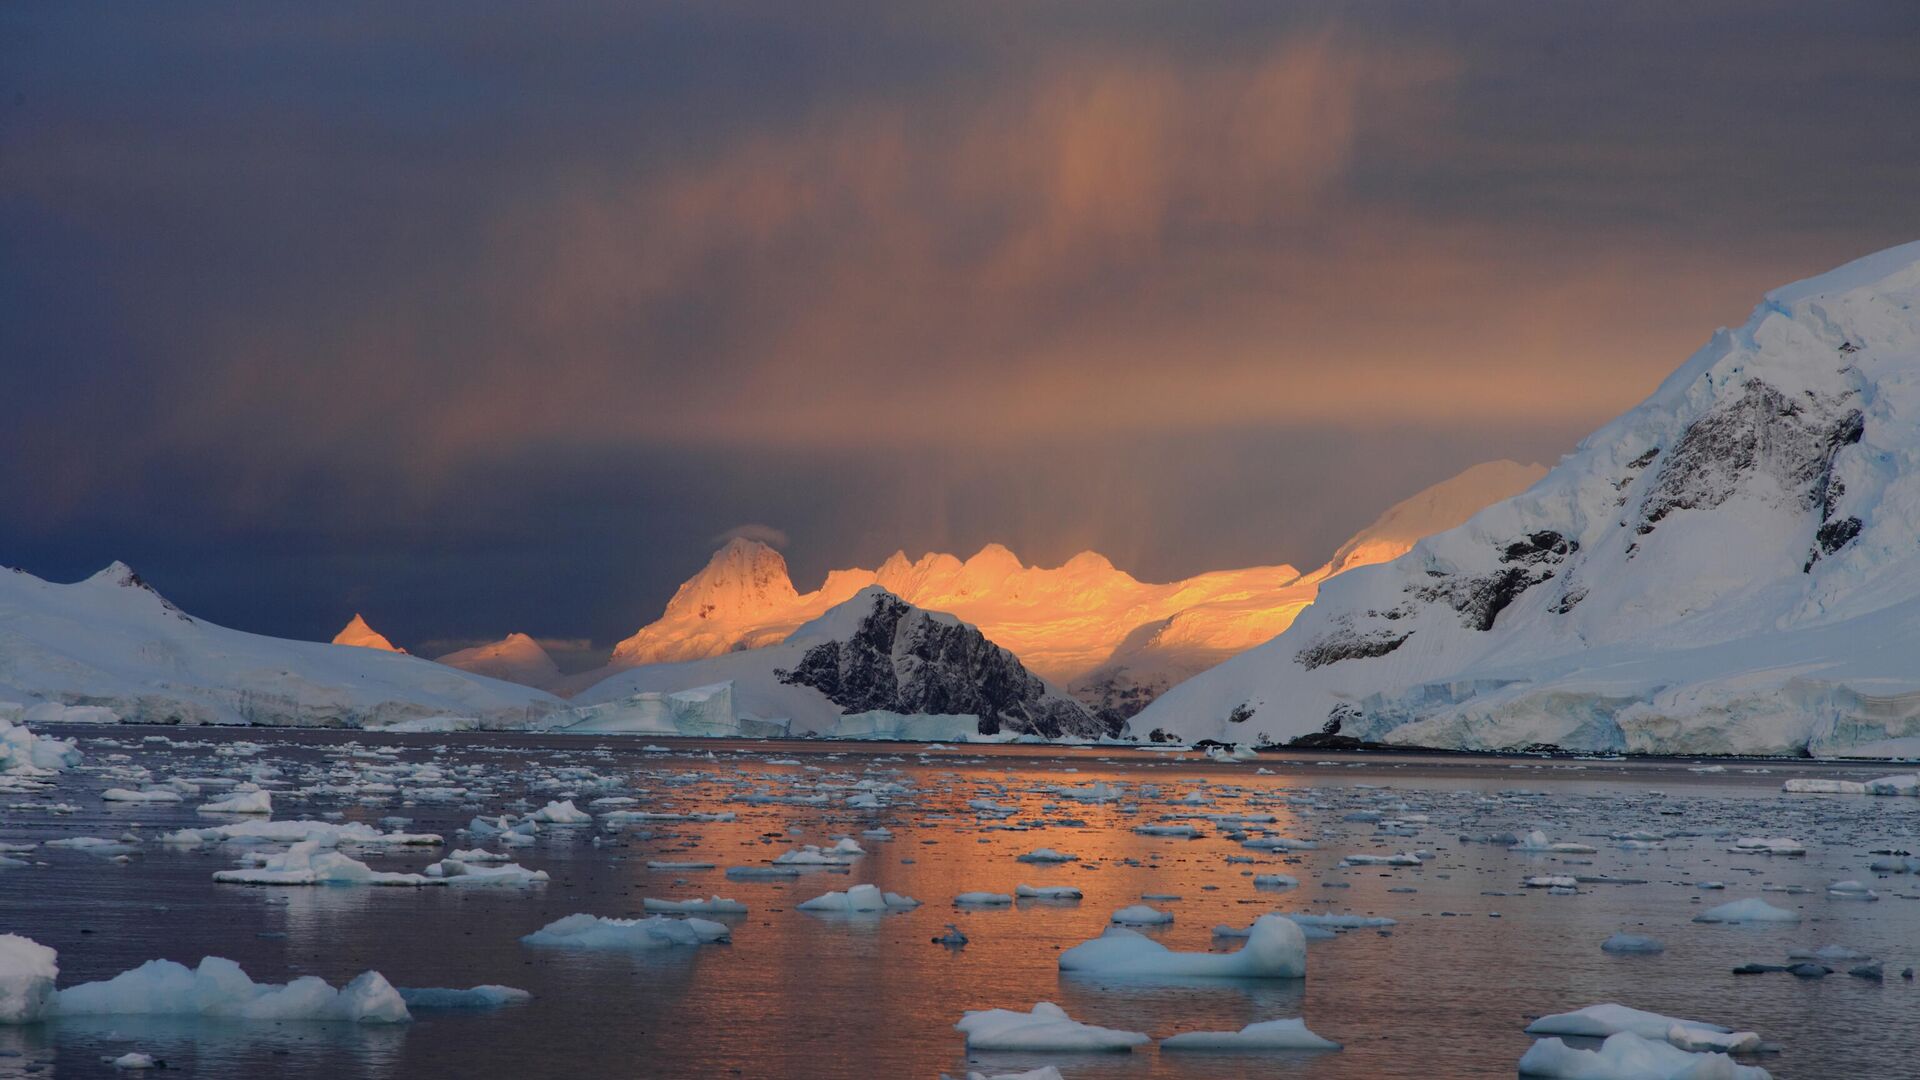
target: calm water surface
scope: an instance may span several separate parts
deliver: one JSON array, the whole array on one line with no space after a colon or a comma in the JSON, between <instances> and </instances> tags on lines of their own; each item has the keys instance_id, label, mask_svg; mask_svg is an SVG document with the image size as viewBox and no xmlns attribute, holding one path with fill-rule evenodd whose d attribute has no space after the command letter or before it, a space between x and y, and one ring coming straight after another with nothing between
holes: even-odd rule
<instances>
[{"instance_id":1,"label":"calm water surface","mask_svg":"<svg viewBox=\"0 0 1920 1080\"><path fill-rule=\"evenodd\" d=\"M9 796L0 841L134 834L143 840L124 864L73 851L39 849L35 866L0 872L0 926L59 949L63 984L108 977L152 958L232 957L263 982L314 973L338 984L371 967L400 987L521 986L533 1002L482 1013L423 1012L409 1026L68 1020L0 1033L0 1075L111 1076L101 1057L139 1048L197 1076L935 1077L1059 1065L1067 1077L1511 1077L1531 1016L1609 1001L1758 1030L1782 1049L1758 1060L1779 1077L1914 1076L1916 987L1898 973L1920 957L1920 882L1868 873L1873 848L1920 849L1920 799L1782 796L1783 778L1877 776L1887 768L1733 762L1720 773L1689 772L1689 763L1296 755L1237 766L1135 751L831 746L815 743L113 728L60 731L81 740L88 762L45 795ZM103 803L100 791L142 777L244 775L277 768L276 817L409 818L408 830L454 835L476 813L520 812L559 797L635 796L637 809L734 812L734 822L547 830L513 857L554 877L539 889L263 888L213 884L211 873L235 864L233 849L178 850L154 842L163 830L216 823L190 808ZM1268 910L1389 915L1398 925L1313 942L1305 982L1111 983L1060 975L1057 952L1101 933L1112 910L1167 893L1177 921L1155 935L1174 949L1208 949L1215 924L1245 925ZM1293 1055L968 1055L953 1024L967 1008L1026 1008L1045 999L1083 1021L1162 1036L1297 1015L1344 1051ZM717 894L745 902L730 944L622 955L528 949L518 938L572 912L635 917L644 898ZM881 825L893 831L845 874L822 871L784 882L724 880L723 869ZM1731 967L1835 942L1884 958L1888 981L1733 976ZM824 918L793 910L799 901L866 881L922 900L921 909L874 918ZM1319 849L1287 855L1251 851L1198 813L1273 813L1280 821L1248 829L1316 840ZM1741 929L1691 923L1704 906L1752 896L1802 912L1801 924ZM1010 892L1017 883L1077 885L1085 901L961 912L950 901L964 890ZM451 777L389 793L299 794L394 764L439 764ZM1536 828L1599 848L1592 856L1523 855L1461 835ZM1728 854L1728 841L1742 835L1791 836L1810 848L1805 859ZM1659 956L1607 956L1598 944L1616 930L1653 934L1668 945ZM1520 887L1529 874L1625 878L1560 897ZM1337 867L1344 853L1433 852L1421 867ZM1101 781L1129 786L1125 802L1082 805L1052 792ZM443 851L359 854L378 869L418 869ZM1634 829L1668 836L1665 850L1621 851L1607 836ZM1879 902L1828 900L1826 885L1853 877L1871 883ZM1201 825L1200 839L1155 838L1131 830L1162 819ZM1058 869L1021 864L1014 856L1046 845L1083 857ZM846 807L860 783L898 786L879 810ZM1256 891L1252 873L1296 875L1300 889ZM716 862L713 871L649 871L647 859ZM951 921L973 940L957 952L929 942ZM982 817L965 804L983 797L1020 810L1007 818ZM745 802L751 793L828 798L827 805ZM1178 803L1199 790L1211 805Z\"/></svg>"}]
</instances>

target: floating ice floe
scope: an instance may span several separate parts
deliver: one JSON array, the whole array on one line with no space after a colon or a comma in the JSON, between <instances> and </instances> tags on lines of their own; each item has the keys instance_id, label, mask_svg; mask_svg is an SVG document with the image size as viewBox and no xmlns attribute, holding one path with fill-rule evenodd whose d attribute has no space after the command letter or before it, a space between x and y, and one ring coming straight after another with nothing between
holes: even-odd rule
<instances>
[{"instance_id":1,"label":"floating ice floe","mask_svg":"<svg viewBox=\"0 0 1920 1080\"><path fill-rule=\"evenodd\" d=\"M521 938L522 943L531 946L594 950L648 950L660 948L730 942L730 929L723 924L698 918L675 919L664 916L655 916L642 919L615 919L580 913L565 917Z\"/></svg>"},{"instance_id":2,"label":"floating ice floe","mask_svg":"<svg viewBox=\"0 0 1920 1080\"><path fill-rule=\"evenodd\" d=\"M1126 1051L1151 1041L1146 1034L1099 1027L1074 1021L1058 1006L1050 1002L1040 1002L1027 1013L1003 1009L967 1011L955 1028L965 1034L968 1050L977 1051L1055 1052Z\"/></svg>"},{"instance_id":3,"label":"floating ice floe","mask_svg":"<svg viewBox=\"0 0 1920 1080\"><path fill-rule=\"evenodd\" d=\"M1572 842L1553 842L1544 831L1536 829L1527 833L1511 846L1511 850L1530 853L1595 854L1597 849L1589 845Z\"/></svg>"},{"instance_id":4,"label":"floating ice floe","mask_svg":"<svg viewBox=\"0 0 1920 1080\"><path fill-rule=\"evenodd\" d=\"M866 852L852 838L843 838L825 849L815 845L805 845L799 849L784 853L773 860L776 866L805 867L846 867Z\"/></svg>"},{"instance_id":5,"label":"floating ice floe","mask_svg":"<svg viewBox=\"0 0 1920 1080\"><path fill-rule=\"evenodd\" d=\"M1016 861L1027 863L1059 863L1079 861L1079 856L1060 852L1050 848L1043 847L1017 857Z\"/></svg>"},{"instance_id":6,"label":"floating ice floe","mask_svg":"<svg viewBox=\"0 0 1920 1080\"><path fill-rule=\"evenodd\" d=\"M1391 855L1378 855L1361 853L1349 854L1340 861L1340 866L1419 866L1422 861L1417 854L1403 852Z\"/></svg>"},{"instance_id":7,"label":"floating ice floe","mask_svg":"<svg viewBox=\"0 0 1920 1080\"><path fill-rule=\"evenodd\" d=\"M576 807L571 799L562 801L553 801L528 816L530 820L544 824L565 825L582 825L592 823L593 818L591 814Z\"/></svg>"},{"instance_id":8,"label":"floating ice floe","mask_svg":"<svg viewBox=\"0 0 1920 1080\"><path fill-rule=\"evenodd\" d=\"M1807 853L1805 846L1797 841L1789 838L1769 838L1747 837L1738 839L1728 850L1733 853L1756 854L1775 856L1803 856Z\"/></svg>"},{"instance_id":9,"label":"floating ice floe","mask_svg":"<svg viewBox=\"0 0 1920 1080\"><path fill-rule=\"evenodd\" d=\"M1125 925L1163 925L1173 923L1174 914L1155 909L1147 905L1141 904L1128 906L1114 911L1110 919L1113 923Z\"/></svg>"},{"instance_id":10,"label":"floating ice floe","mask_svg":"<svg viewBox=\"0 0 1920 1080\"><path fill-rule=\"evenodd\" d=\"M1255 874L1252 880L1255 889L1281 890L1298 887L1300 883L1298 879L1290 874Z\"/></svg>"},{"instance_id":11,"label":"floating ice floe","mask_svg":"<svg viewBox=\"0 0 1920 1080\"><path fill-rule=\"evenodd\" d=\"M860 883L843 892L830 892L796 905L799 910L821 913L871 913L915 908L921 905L918 900L890 892L882 892L876 885Z\"/></svg>"},{"instance_id":12,"label":"floating ice floe","mask_svg":"<svg viewBox=\"0 0 1920 1080\"><path fill-rule=\"evenodd\" d=\"M1772 905L1759 898L1749 898L1713 907L1694 917L1693 921L1698 923L1725 924L1785 922L1798 922L1802 918L1798 913Z\"/></svg>"},{"instance_id":13,"label":"floating ice floe","mask_svg":"<svg viewBox=\"0 0 1920 1080\"><path fill-rule=\"evenodd\" d=\"M1215 1051L1244 1052L1294 1050L1338 1050L1341 1044L1321 1037L1307 1029L1302 1018L1291 1018L1252 1023L1237 1031L1201 1031L1180 1033L1160 1040L1160 1050Z\"/></svg>"},{"instance_id":14,"label":"floating ice floe","mask_svg":"<svg viewBox=\"0 0 1920 1080\"><path fill-rule=\"evenodd\" d=\"M426 877L441 879L450 885L466 886L497 885L523 886L548 883L550 876L546 871L527 870L516 863L470 863L452 857L428 865L423 872Z\"/></svg>"},{"instance_id":15,"label":"floating ice floe","mask_svg":"<svg viewBox=\"0 0 1920 1080\"><path fill-rule=\"evenodd\" d=\"M182 793L168 789L131 789L115 787L102 792L102 799L111 802L142 803L175 803L183 801Z\"/></svg>"},{"instance_id":16,"label":"floating ice floe","mask_svg":"<svg viewBox=\"0 0 1920 1080\"><path fill-rule=\"evenodd\" d=\"M1649 1039L1664 1040L1675 1027L1710 1035L1727 1035L1732 1028L1700 1021L1688 1020L1632 1008L1615 1003L1602 1003L1570 1012L1541 1016L1524 1029L1529 1034L1603 1038L1625 1031Z\"/></svg>"},{"instance_id":17,"label":"floating ice floe","mask_svg":"<svg viewBox=\"0 0 1920 1080\"><path fill-rule=\"evenodd\" d=\"M1577 879L1571 876L1561 875L1539 875L1526 878L1522 883L1525 888L1574 889L1578 884Z\"/></svg>"},{"instance_id":18,"label":"floating ice floe","mask_svg":"<svg viewBox=\"0 0 1920 1080\"><path fill-rule=\"evenodd\" d=\"M1245 946L1234 953L1177 952L1133 930L1117 926L1108 928L1101 936L1064 951L1059 958L1059 970L1084 974L1118 976L1253 978L1304 978L1306 974L1306 939L1300 927L1282 916L1268 915L1255 920Z\"/></svg>"},{"instance_id":19,"label":"floating ice floe","mask_svg":"<svg viewBox=\"0 0 1920 1080\"><path fill-rule=\"evenodd\" d=\"M959 894L954 897L953 904L961 906L993 906L1010 905L1015 898L1010 894L997 893L982 891L972 891Z\"/></svg>"},{"instance_id":20,"label":"floating ice floe","mask_svg":"<svg viewBox=\"0 0 1920 1080\"><path fill-rule=\"evenodd\" d=\"M374 871L367 864L342 853L320 840L302 840L280 854L249 856L249 866L241 869L214 872L213 879L218 883L281 886L337 885L420 886L444 884L444 880L419 874Z\"/></svg>"},{"instance_id":21,"label":"floating ice floe","mask_svg":"<svg viewBox=\"0 0 1920 1080\"><path fill-rule=\"evenodd\" d=\"M1656 939L1649 936L1617 932L1602 942L1601 949L1606 952L1617 954L1656 954L1664 951L1664 944Z\"/></svg>"},{"instance_id":22,"label":"floating ice floe","mask_svg":"<svg viewBox=\"0 0 1920 1080\"><path fill-rule=\"evenodd\" d=\"M1870 888L1857 880L1846 880L1830 884L1827 889L1827 896L1832 899L1862 901L1879 901L1879 895Z\"/></svg>"},{"instance_id":23,"label":"floating ice floe","mask_svg":"<svg viewBox=\"0 0 1920 1080\"><path fill-rule=\"evenodd\" d=\"M256 983L232 960L208 956L194 969L169 960L153 960L110 979L52 991L56 956L49 948L25 957L28 966L17 971L18 959L11 954L0 956L0 984L7 988L4 1001L11 1006L16 983L29 994L26 1009L0 1009L0 1019L19 1022L63 1016L176 1016L248 1020L401 1023L412 1019L403 998L378 972L368 971L337 990L316 976L304 976L283 984Z\"/></svg>"},{"instance_id":24,"label":"floating ice floe","mask_svg":"<svg viewBox=\"0 0 1920 1080\"><path fill-rule=\"evenodd\" d=\"M267 821L249 820L205 828L187 828L164 834L161 839L169 845L186 846L217 843L296 843L306 841L328 846L393 847L398 846L435 846L443 842L438 834L384 833L361 822L338 823L321 821L289 820Z\"/></svg>"},{"instance_id":25,"label":"floating ice floe","mask_svg":"<svg viewBox=\"0 0 1920 1080\"><path fill-rule=\"evenodd\" d=\"M643 898L643 910L650 912L700 914L745 914L749 911L746 905L737 901L714 895L706 899L695 898L684 900L673 900L650 898Z\"/></svg>"},{"instance_id":26,"label":"floating ice floe","mask_svg":"<svg viewBox=\"0 0 1920 1080\"><path fill-rule=\"evenodd\" d=\"M486 1009L521 1003L531 1000L531 993L521 989L495 984L486 984L469 988L401 988L397 991L410 1009L446 1010L467 1009Z\"/></svg>"},{"instance_id":27,"label":"floating ice floe","mask_svg":"<svg viewBox=\"0 0 1920 1080\"><path fill-rule=\"evenodd\" d=\"M1083 899L1083 894L1080 889L1069 886L1035 886L1024 884L1016 885L1015 895L1016 899L1028 899L1062 901Z\"/></svg>"},{"instance_id":28,"label":"floating ice floe","mask_svg":"<svg viewBox=\"0 0 1920 1080\"><path fill-rule=\"evenodd\" d=\"M1537 1040L1521 1059L1517 1069L1522 1076L1552 1078L1559 1080L1770 1080L1770 1074L1760 1067L1740 1065L1724 1054L1691 1052L1628 1032L1608 1036L1597 1051L1568 1047L1559 1037Z\"/></svg>"},{"instance_id":29,"label":"floating ice floe","mask_svg":"<svg viewBox=\"0 0 1920 1080\"><path fill-rule=\"evenodd\" d=\"M197 808L199 813L220 814L269 815L272 811L271 793L263 788L246 791L237 791L223 799L204 804Z\"/></svg>"}]
</instances>

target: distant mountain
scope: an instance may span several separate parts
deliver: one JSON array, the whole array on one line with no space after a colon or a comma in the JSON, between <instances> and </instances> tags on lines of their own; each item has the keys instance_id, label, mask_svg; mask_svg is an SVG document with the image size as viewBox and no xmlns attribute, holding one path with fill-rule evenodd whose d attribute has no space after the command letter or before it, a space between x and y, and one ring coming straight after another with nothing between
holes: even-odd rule
<instances>
[{"instance_id":1,"label":"distant mountain","mask_svg":"<svg viewBox=\"0 0 1920 1080\"><path fill-rule=\"evenodd\" d=\"M1423 541L1398 559L1337 576L1285 634L1169 691L1133 721L1135 732L1253 742L1319 734L1428 746L1712 753L1911 755L1920 752L1920 545L1920 244L1907 244L1770 293L1741 329L1719 332L1641 404L1592 435L1533 487Z\"/></svg>"},{"instance_id":2,"label":"distant mountain","mask_svg":"<svg viewBox=\"0 0 1920 1080\"><path fill-rule=\"evenodd\" d=\"M116 563L84 581L57 585L18 570L0 570L0 701L105 706L124 720L159 723L246 723L323 726L371 726L441 715L472 717L489 726L521 726L560 704L545 693L383 650L277 639L223 628L192 617L165 600L124 564Z\"/></svg>"},{"instance_id":3,"label":"distant mountain","mask_svg":"<svg viewBox=\"0 0 1920 1080\"><path fill-rule=\"evenodd\" d=\"M502 640L452 652L436 658L436 662L492 678L546 690L552 689L562 681L562 675L552 656L534 639L523 633L512 633Z\"/></svg>"},{"instance_id":4,"label":"distant mountain","mask_svg":"<svg viewBox=\"0 0 1920 1080\"><path fill-rule=\"evenodd\" d=\"M765 730L759 721L786 720L788 731L833 737L894 736L909 738L945 738L963 734L1014 734L1090 739L1111 733L1079 703L1027 670L1014 655L954 616L920 609L877 586L869 586L798 628L778 644L698 660L635 667L609 677L573 699L577 708L589 710L596 730L617 729L606 707L638 695L649 695L635 705L651 722L659 708L658 696L730 686L731 706L748 730Z\"/></svg>"},{"instance_id":5,"label":"distant mountain","mask_svg":"<svg viewBox=\"0 0 1920 1080\"><path fill-rule=\"evenodd\" d=\"M403 654L407 654L407 650L397 647L387 638L373 629L360 613L356 613L346 626L332 638L332 644L350 646Z\"/></svg>"},{"instance_id":6,"label":"distant mountain","mask_svg":"<svg viewBox=\"0 0 1920 1080\"><path fill-rule=\"evenodd\" d=\"M1279 634L1315 596L1322 581L1340 569L1395 557L1425 533L1457 524L1488 503L1523 489L1546 472L1542 466L1500 461L1477 466L1398 504L1347 542L1326 566L1305 576L1288 564L1213 572L1166 584L1141 583L1099 554L1085 551L1057 568L1027 567L1009 548L991 543L966 560L938 552L913 560L898 551L875 570L833 570L819 590L801 594L793 585L783 556L758 541L734 538L677 591L661 617L615 647L609 667L564 678L551 686L562 694L583 690L625 667L699 659L779 643L803 624L874 584L924 609L953 613L1020 658L1035 673L1061 682L1110 724L1126 719L1169 686Z\"/></svg>"},{"instance_id":7,"label":"distant mountain","mask_svg":"<svg viewBox=\"0 0 1920 1080\"><path fill-rule=\"evenodd\" d=\"M612 664L616 667L700 658L782 641L800 625L874 584L919 607L952 613L981 627L988 637L1017 654L1028 667L1047 678L1065 678L1102 662L1133 627L1206 600L1245 597L1267 592L1299 577L1297 570L1287 565L1210 574L1169 584L1143 584L1095 553L1082 553L1058 568L1027 567L1003 545L989 545L965 561L946 554L930 554L914 561L897 552L877 570L834 570L819 590L801 595L794 589L783 557L759 542L736 538L716 553L704 569L680 588L662 617L615 647Z\"/></svg>"}]
</instances>

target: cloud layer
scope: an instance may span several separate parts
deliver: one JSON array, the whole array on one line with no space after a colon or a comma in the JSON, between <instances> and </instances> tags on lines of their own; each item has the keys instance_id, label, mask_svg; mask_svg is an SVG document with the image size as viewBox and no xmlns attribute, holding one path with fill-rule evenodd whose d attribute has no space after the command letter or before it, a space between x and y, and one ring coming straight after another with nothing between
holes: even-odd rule
<instances>
[{"instance_id":1,"label":"cloud layer","mask_svg":"<svg viewBox=\"0 0 1920 1080\"><path fill-rule=\"evenodd\" d=\"M1091 545L1152 576L1251 562L1315 562L1386 503L1481 459L1548 458L1633 401L1768 287L1920 234L1910 120L1920 109L1920 18L1909 5L1623 4L1599 8L1382 5L987 4L955 13L857 5L583 5L561 14L481 2L456 25L378 6L137 11L107 27L59 6L0 13L0 242L0 396L11 403L1 480L0 559L59 576L119 555L213 618L317 637L359 605L396 639L484 639L512 629L605 641L643 622L734 522L779 521L802 576L920 546L964 549L993 539L1045 560Z\"/></svg>"}]
</instances>

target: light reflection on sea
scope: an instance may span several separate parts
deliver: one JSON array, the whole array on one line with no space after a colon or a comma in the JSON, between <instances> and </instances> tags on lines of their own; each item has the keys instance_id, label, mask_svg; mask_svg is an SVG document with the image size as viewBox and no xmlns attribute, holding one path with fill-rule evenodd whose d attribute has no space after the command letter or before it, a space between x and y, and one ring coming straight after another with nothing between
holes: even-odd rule
<instances>
[{"instance_id":1,"label":"light reflection on sea","mask_svg":"<svg viewBox=\"0 0 1920 1080\"><path fill-rule=\"evenodd\" d=\"M1068 1077L1427 1077L1512 1075L1529 1016L1607 1001L1756 1028L1785 1051L1762 1061L1780 1077L1882 1075L1920 1050L1909 1016L1920 997L1898 974L1920 951L1920 883L1869 875L1867 848L1915 845L1920 799L1783 798L1779 782L1790 775L1870 775L1890 771L1773 763L1765 773L1690 774L1682 764L1379 757L1271 756L1236 767L1127 751L962 748L921 757L917 748L677 740L674 754L641 753L639 739L167 729L173 739L266 743L258 761L314 763L343 742L406 747L401 760L477 762L514 785L474 804L277 798L277 816L412 817L411 830L452 833L477 812L499 813L526 791L522 773L570 763L629 778L643 809L736 812L737 821L547 832L513 857L554 877L544 889L249 888L210 881L234 855L145 844L130 865L43 848L40 866L0 872L0 926L60 949L63 985L109 976L153 957L231 956L262 981L316 973L337 984L370 967L404 987L505 983L532 991L533 1003L486 1013L420 1013L409 1027L81 1020L0 1032L0 1075L112 1075L100 1057L140 1048L202 1076L570 1076L923 1077L1059 1065ZM1400 924L1313 943L1305 983L1121 983L1060 976L1057 952L1102 932L1110 912L1149 893L1177 894L1175 924L1153 933L1175 949L1209 948L1211 927L1278 910L1386 914ZM1294 1055L967 1055L952 1025L966 1008L1025 1008L1050 999L1084 1022L1163 1035L1298 1015L1345 1051ZM639 915L642 898L717 894L746 902L731 944L630 955L527 949L518 938L566 914ZM52 797L82 808L70 817L8 810L0 841L159 831L204 822L189 808L101 804L99 777L71 774ZM648 871L648 858L744 864L879 824L894 831L846 874L818 870L791 881L728 881L715 871ZM900 779L914 789L886 810L727 802L741 772L808 780ZM1247 851L1209 824L1199 841L1144 836L1130 830L1166 815L1242 811L1277 814L1271 832L1319 839L1320 849L1288 855ZM1733 965L1836 941L1885 958L1888 982L1730 975ZM1723 838L1689 837L1662 851L1618 851L1604 833L1644 827L1797 837L1813 850L1805 860L1728 855ZM1077 804L1038 789L1098 782L1159 785L1166 801L1199 787L1241 786L1210 806ZM793 910L800 900L862 881L925 901L910 913L826 919ZM1558 820L1555 837L1595 844L1591 865L1458 841L1460 832L1527 828L1542 816ZM206 751L140 743L149 728L69 731L127 742L118 749L159 776L203 774L217 764ZM1733 930L1689 922L1703 905L1757 895L1806 914L1799 926ZM1077 885L1086 900L962 912L949 902L964 890L1011 892L1017 883ZM1416 836L1376 837L1372 823L1341 821L1342 811L1402 801L1432 819ZM1644 879L1561 898L1519 888L1524 876L1551 871ZM1421 868L1335 868L1343 853L1436 850ZM1664 940L1660 956L1608 957L1598 942L1623 928ZM1824 886L1849 877L1868 880L1884 897L1874 904L1828 901ZM379 869L419 869L439 849L363 856ZM1058 868L1018 863L1014 856L1044 845L1082 856ZM1022 808L1007 820L978 819L964 804L981 796ZM1253 872L1298 875L1298 890L1255 891ZM950 921L973 940L959 952L929 942ZM1478 803L1474 799L1522 787L1542 797ZM1320 798L1328 810L1285 805L1276 795ZM1760 892L1762 884L1806 886L1804 896ZM1727 881L1724 893L1692 888L1707 878ZM1015 832L998 825L1056 822Z\"/></svg>"}]
</instances>

